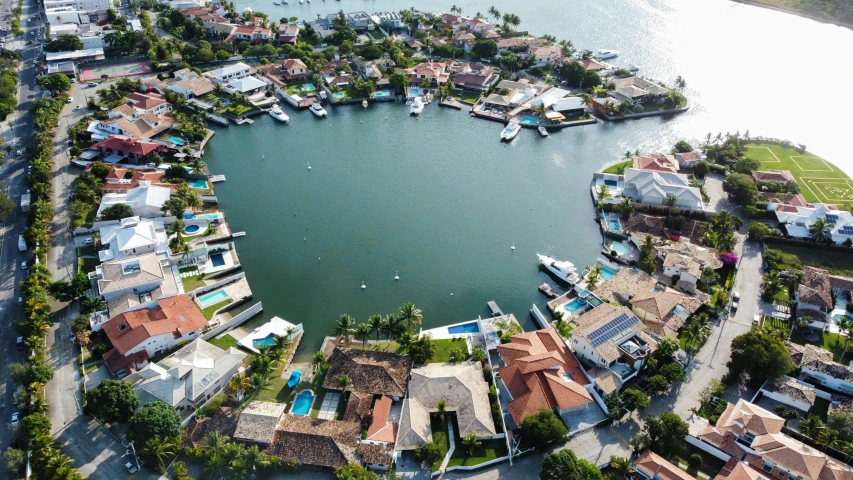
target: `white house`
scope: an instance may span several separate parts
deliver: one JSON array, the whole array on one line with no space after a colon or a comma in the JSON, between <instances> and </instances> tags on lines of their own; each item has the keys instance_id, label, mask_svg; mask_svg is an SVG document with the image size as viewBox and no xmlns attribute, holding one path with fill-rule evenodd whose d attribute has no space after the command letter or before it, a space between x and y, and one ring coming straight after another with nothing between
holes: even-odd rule
<instances>
[{"instance_id":1,"label":"white house","mask_svg":"<svg viewBox=\"0 0 853 480\"><path fill-rule=\"evenodd\" d=\"M45 9L70 8L82 12L105 12L114 6L110 0L45 0L43 3ZM51 18L51 22L53 22L53 18Z\"/></svg>"},{"instance_id":2,"label":"white house","mask_svg":"<svg viewBox=\"0 0 853 480\"><path fill-rule=\"evenodd\" d=\"M230 65L208 72L207 75L216 82L224 85L230 81L248 77L251 73L251 67L241 62L235 63L237 64Z\"/></svg>"},{"instance_id":3,"label":"white house","mask_svg":"<svg viewBox=\"0 0 853 480\"><path fill-rule=\"evenodd\" d=\"M227 90L238 92L242 94L251 94L266 88L268 84L263 80L255 76L249 76L227 81Z\"/></svg>"},{"instance_id":4,"label":"white house","mask_svg":"<svg viewBox=\"0 0 853 480\"><path fill-rule=\"evenodd\" d=\"M188 69L182 69L174 72L174 79L168 83L167 89L179 94L188 99L205 96L214 90L214 84L206 78Z\"/></svg>"},{"instance_id":5,"label":"white house","mask_svg":"<svg viewBox=\"0 0 853 480\"><path fill-rule=\"evenodd\" d=\"M797 238L812 238L810 229L819 219L823 220L828 230L828 238L835 244L843 244L849 240L853 242L853 216L848 210L840 210L833 205L815 203L813 207L805 206L793 206L782 208L776 208L775 212L778 222L784 226L789 236Z\"/></svg>"},{"instance_id":6,"label":"white house","mask_svg":"<svg viewBox=\"0 0 853 480\"><path fill-rule=\"evenodd\" d=\"M104 226L100 230L100 244L108 247L98 252L99 258L101 262L113 260L119 260L148 253L168 253L168 235L161 219L141 219L136 216L120 220L120 224Z\"/></svg>"},{"instance_id":7,"label":"white house","mask_svg":"<svg viewBox=\"0 0 853 480\"><path fill-rule=\"evenodd\" d=\"M668 197L672 196L676 199L675 207L693 210L704 210L704 205L699 188L689 186L689 180L686 175L673 173L640 170L632 168L626 168L624 174L624 188L622 195L633 200L638 203L653 205L664 205Z\"/></svg>"},{"instance_id":8,"label":"white house","mask_svg":"<svg viewBox=\"0 0 853 480\"><path fill-rule=\"evenodd\" d=\"M169 264L168 260L160 260L156 254L151 253L140 256L106 262L96 267L96 271L89 277L96 280L97 292L107 301L113 316L119 313L140 305L148 301L163 297L181 293ZM112 303L115 298L122 301L121 305ZM120 298L126 296L133 297L134 301ZM112 307L116 307L120 311L115 311Z\"/></svg>"},{"instance_id":9,"label":"white house","mask_svg":"<svg viewBox=\"0 0 853 480\"><path fill-rule=\"evenodd\" d=\"M646 325L628 308L605 303L579 316L575 321L579 326L572 333L571 346L575 354L590 366L598 366L611 369L624 380L631 378L638 371L657 348L657 343L645 333Z\"/></svg>"},{"instance_id":10,"label":"white house","mask_svg":"<svg viewBox=\"0 0 853 480\"><path fill-rule=\"evenodd\" d=\"M812 385L786 375L776 380L767 380L760 389L761 394L776 401L787 405L807 413L813 406L817 397L816 390Z\"/></svg>"},{"instance_id":11,"label":"white house","mask_svg":"<svg viewBox=\"0 0 853 480\"><path fill-rule=\"evenodd\" d=\"M140 186L129 190L125 193L108 193L103 196L98 211L98 216L102 215L104 210L116 204L126 204L130 206L135 216L142 218L151 218L164 216L164 212L161 211L162 206L170 198L171 188L152 185L150 181L140 181Z\"/></svg>"}]
</instances>

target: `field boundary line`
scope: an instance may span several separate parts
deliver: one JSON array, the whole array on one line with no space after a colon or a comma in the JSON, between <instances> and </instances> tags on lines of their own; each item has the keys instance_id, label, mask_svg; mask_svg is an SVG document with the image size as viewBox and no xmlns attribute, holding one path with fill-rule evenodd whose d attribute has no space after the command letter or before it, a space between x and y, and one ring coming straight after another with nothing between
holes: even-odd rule
<instances>
[{"instance_id":1,"label":"field boundary line","mask_svg":"<svg viewBox=\"0 0 853 480\"><path fill-rule=\"evenodd\" d=\"M747 145L747 148L752 148L759 149L763 148L767 150L776 160L774 161L767 161L768 163L773 162L778 163L782 163L781 161L769 147L765 146Z\"/></svg>"},{"instance_id":2,"label":"field boundary line","mask_svg":"<svg viewBox=\"0 0 853 480\"><path fill-rule=\"evenodd\" d=\"M805 159L806 157L802 155L798 155L794 156L793 155L789 157L794 163L801 171L806 172L830 172L834 173L835 171L825 160L817 156L813 156L813 158L820 160L829 170L822 170L804 169L797 160L797 158Z\"/></svg>"}]
</instances>

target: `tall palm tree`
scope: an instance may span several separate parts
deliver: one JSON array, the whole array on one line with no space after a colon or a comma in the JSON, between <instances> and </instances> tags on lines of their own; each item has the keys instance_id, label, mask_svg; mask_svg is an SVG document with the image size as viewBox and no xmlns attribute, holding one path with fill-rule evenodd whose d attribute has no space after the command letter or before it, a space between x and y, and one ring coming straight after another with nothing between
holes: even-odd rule
<instances>
[{"instance_id":1,"label":"tall palm tree","mask_svg":"<svg viewBox=\"0 0 853 480\"><path fill-rule=\"evenodd\" d=\"M159 473L164 473L166 469L166 462L172 457L176 455L176 445L174 441L170 439L164 439L158 436L154 436L146 441L141 451L142 456L154 463L154 469Z\"/></svg>"},{"instance_id":2,"label":"tall palm tree","mask_svg":"<svg viewBox=\"0 0 853 480\"><path fill-rule=\"evenodd\" d=\"M824 218L818 218L809 228L809 233L811 238L817 243L823 243L830 238L830 234L831 228Z\"/></svg>"},{"instance_id":3,"label":"tall palm tree","mask_svg":"<svg viewBox=\"0 0 853 480\"><path fill-rule=\"evenodd\" d=\"M355 320L350 314L342 314L337 321L336 319L335 325L332 329L332 333L336 336L343 339L345 346L348 346L350 342L350 336L355 332Z\"/></svg>"},{"instance_id":4,"label":"tall palm tree","mask_svg":"<svg viewBox=\"0 0 853 480\"><path fill-rule=\"evenodd\" d=\"M357 326L353 336L357 339L362 340L362 347L365 348L366 346L366 342L369 338L373 332L372 327L366 323L362 323Z\"/></svg>"},{"instance_id":5,"label":"tall palm tree","mask_svg":"<svg viewBox=\"0 0 853 480\"><path fill-rule=\"evenodd\" d=\"M631 160L633 157L633 152L632 152L629 150L627 150L624 155L624 159L627 160Z\"/></svg>"},{"instance_id":6,"label":"tall palm tree","mask_svg":"<svg viewBox=\"0 0 853 480\"><path fill-rule=\"evenodd\" d=\"M223 452L225 447L229 441L229 437L216 431L211 431L205 438L203 449L207 451L212 455L221 455Z\"/></svg>"},{"instance_id":7,"label":"tall palm tree","mask_svg":"<svg viewBox=\"0 0 853 480\"><path fill-rule=\"evenodd\" d=\"M471 457L474 455L473 451L476 447L481 445L481 443L478 439L476 433L472 433L465 436L462 440L463 446L467 449L469 457Z\"/></svg>"},{"instance_id":8,"label":"tall palm tree","mask_svg":"<svg viewBox=\"0 0 853 480\"><path fill-rule=\"evenodd\" d=\"M251 475L256 473L260 470L268 468L271 464L270 458L265 453L260 450L258 446L253 444L246 448L243 458L243 468Z\"/></svg>"},{"instance_id":9,"label":"tall palm tree","mask_svg":"<svg viewBox=\"0 0 853 480\"><path fill-rule=\"evenodd\" d=\"M618 206L619 211L623 218L627 218L630 217L634 210L633 201L629 198L625 198Z\"/></svg>"},{"instance_id":10,"label":"tall palm tree","mask_svg":"<svg viewBox=\"0 0 853 480\"><path fill-rule=\"evenodd\" d=\"M441 398L436 404L435 408L436 408L437 412L442 420L442 422L445 418L446 409L447 405L447 401L443 398Z\"/></svg>"},{"instance_id":11,"label":"tall palm tree","mask_svg":"<svg viewBox=\"0 0 853 480\"><path fill-rule=\"evenodd\" d=\"M337 381L339 389L343 392L345 393L352 383L351 380L349 376L345 374L339 376Z\"/></svg>"},{"instance_id":12,"label":"tall palm tree","mask_svg":"<svg viewBox=\"0 0 853 480\"><path fill-rule=\"evenodd\" d=\"M411 331L407 329L405 329L397 336L396 341L398 348L397 353L406 353L412 345L415 340L415 338Z\"/></svg>"},{"instance_id":13,"label":"tall palm tree","mask_svg":"<svg viewBox=\"0 0 853 480\"><path fill-rule=\"evenodd\" d=\"M704 326L700 322L692 321L687 323L682 334L687 344L697 344L701 341L704 334Z\"/></svg>"},{"instance_id":14,"label":"tall palm tree","mask_svg":"<svg viewBox=\"0 0 853 480\"><path fill-rule=\"evenodd\" d=\"M366 325L369 329L371 333L375 334L377 343L378 346L379 337L382 332L383 328L383 318L379 315L373 315L369 317Z\"/></svg>"},{"instance_id":15,"label":"tall palm tree","mask_svg":"<svg viewBox=\"0 0 853 480\"><path fill-rule=\"evenodd\" d=\"M243 373L238 373L234 375L229 383L229 387L237 394L238 401L242 401L243 397L243 393L247 390L252 387L252 383L250 378Z\"/></svg>"},{"instance_id":16,"label":"tall palm tree","mask_svg":"<svg viewBox=\"0 0 853 480\"><path fill-rule=\"evenodd\" d=\"M200 194L195 191L190 191L187 195L185 203L189 209L194 213L203 206L203 201Z\"/></svg>"},{"instance_id":17,"label":"tall palm tree","mask_svg":"<svg viewBox=\"0 0 853 480\"><path fill-rule=\"evenodd\" d=\"M613 195L610 193L607 185L603 184L597 188L596 195L600 203L609 198Z\"/></svg>"},{"instance_id":18,"label":"tall palm tree","mask_svg":"<svg viewBox=\"0 0 853 480\"><path fill-rule=\"evenodd\" d=\"M488 10L489 15L497 21L499 21L500 20L502 16L500 11L493 6L491 6Z\"/></svg>"},{"instance_id":19,"label":"tall palm tree","mask_svg":"<svg viewBox=\"0 0 853 480\"><path fill-rule=\"evenodd\" d=\"M616 474L620 475L622 478L626 479L630 477L634 470L632 462L628 459L620 457L612 456L611 455L609 464Z\"/></svg>"},{"instance_id":20,"label":"tall palm tree","mask_svg":"<svg viewBox=\"0 0 853 480\"><path fill-rule=\"evenodd\" d=\"M275 335L273 338L273 343L272 345L273 349L277 350L283 353L287 351L290 347L292 345L292 341L289 335Z\"/></svg>"},{"instance_id":21,"label":"tall palm tree","mask_svg":"<svg viewBox=\"0 0 853 480\"><path fill-rule=\"evenodd\" d=\"M407 302L402 306L398 312L398 316L402 318L408 330L416 330L422 323L423 316L421 310L417 308L411 302Z\"/></svg>"},{"instance_id":22,"label":"tall palm tree","mask_svg":"<svg viewBox=\"0 0 853 480\"><path fill-rule=\"evenodd\" d=\"M814 415L809 415L804 419L802 419L799 425L799 429L801 433L815 440L819 438L822 432L826 427L825 423L818 417Z\"/></svg>"}]
</instances>

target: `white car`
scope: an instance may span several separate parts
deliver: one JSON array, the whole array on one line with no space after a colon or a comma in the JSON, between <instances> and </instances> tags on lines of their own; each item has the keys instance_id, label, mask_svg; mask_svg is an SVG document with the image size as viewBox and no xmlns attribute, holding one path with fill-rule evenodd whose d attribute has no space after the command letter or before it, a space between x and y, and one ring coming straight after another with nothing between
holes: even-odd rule
<instances>
[{"instance_id":1,"label":"white car","mask_svg":"<svg viewBox=\"0 0 853 480\"><path fill-rule=\"evenodd\" d=\"M22 150L17 150L16 153L17 156L21 156L22 154Z\"/></svg>"},{"instance_id":2,"label":"white car","mask_svg":"<svg viewBox=\"0 0 853 480\"><path fill-rule=\"evenodd\" d=\"M73 97L68 97L66 101L66 103L70 104L71 103L73 102Z\"/></svg>"},{"instance_id":3,"label":"white car","mask_svg":"<svg viewBox=\"0 0 853 480\"><path fill-rule=\"evenodd\" d=\"M11 421L11 425L14 426L18 425L19 421L19 412L16 412L12 414Z\"/></svg>"},{"instance_id":4,"label":"white car","mask_svg":"<svg viewBox=\"0 0 853 480\"><path fill-rule=\"evenodd\" d=\"M35 31L30 31L30 36L35 36Z\"/></svg>"},{"instance_id":5,"label":"white car","mask_svg":"<svg viewBox=\"0 0 853 480\"><path fill-rule=\"evenodd\" d=\"M753 318L753 324L756 325L760 325L761 323L761 317L759 314L755 314Z\"/></svg>"},{"instance_id":6,"label":"white car","mask_svg":"<svg viewBox=\"0 0 853 480\"><path fill-rule=\"evenodd\" d=\"M27 19L27 23L31 23L32 22L32 18L31 17Z\"/></svg>"},{"instance_id":7,"label":"white car","mask_svg":"<svg viewBox=\"0 0 853 480\"><path fill-rule=\"evenodd\" d=\"M25 262L24 260L21 264L21 269L23 270L27 270L28 268L26 260Z\"/></svg>"},{"instance_id":8,"label":"white car","mask_svg":"<svg viewBox=\"0 0 853 480\"><path fill-rule=\"evenodd\" d=\"M93 239L94 238L90 237L86 239L85 238L84 244L88 246L89 245L93 245Z\"/></svg>"},{"instance_id":9,"label":"white car","mask_svg":"<svg viewBox=\"0 0 853 480\"><path fill-rule=\"evenodd\" d=\"M733 311L737 310L738 306L739 306L737 301L733 301L731 305L731 310Z\"/></svg>"},{"instance_id":10,"label":"white car","mask_svg":"<svg viewBox=\"0 0 853 480\"><path fill-rule=\"evenodd\" d=\"M733 291L732 294L732 299L736 302L738 302L740 298L740 296L739 292L735 291Z\"/></svg>"}]
</instances>

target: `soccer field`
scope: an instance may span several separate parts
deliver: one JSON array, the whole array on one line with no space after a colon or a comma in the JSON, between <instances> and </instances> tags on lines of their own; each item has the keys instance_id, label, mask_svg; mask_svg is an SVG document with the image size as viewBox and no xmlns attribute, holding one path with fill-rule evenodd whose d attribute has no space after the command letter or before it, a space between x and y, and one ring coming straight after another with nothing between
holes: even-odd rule
<instances>
[{"instance_id":1,"label":"soccer field","mask_svg":"<svg viewBox=\"0 0 853 480\"><path fill-rule=\"evenodd\" d=\"M794 149L772 144L755 143L747 145L746 156L760 161L762 170L789 170L800 185L801 194L808 200L823 203L841 203L848 202L853 203L853 182L847 175L830 163L817 156L807 152L801 153Z\"/></svg>"}]
</instances>

